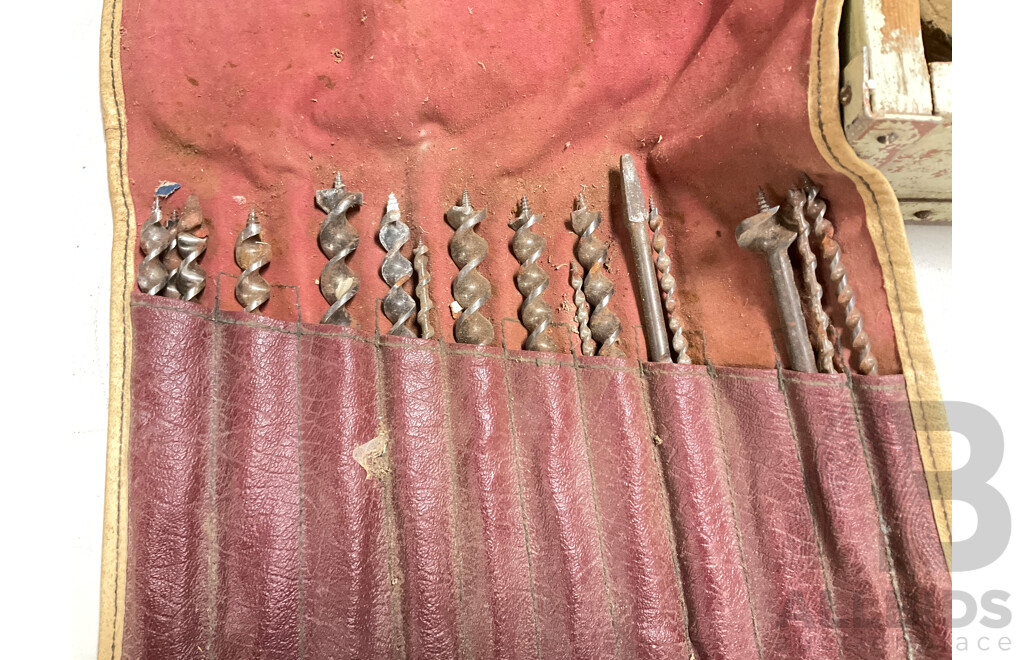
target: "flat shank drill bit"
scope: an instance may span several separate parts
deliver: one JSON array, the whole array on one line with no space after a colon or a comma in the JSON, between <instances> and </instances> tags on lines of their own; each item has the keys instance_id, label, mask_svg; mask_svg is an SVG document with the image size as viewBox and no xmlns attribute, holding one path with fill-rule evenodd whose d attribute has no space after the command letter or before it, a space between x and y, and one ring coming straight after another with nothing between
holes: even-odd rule
<instances>
[{"instance_id":1,"label":"flat shank drill bit","mask_svg":"<svg viewBox=\"0 0 1024 660\"><path fill-rule=\"evenodd\" d=\"M198 260L205 252L208 240L204 235L203 218L198 197L193 194L187 199L181 215L177 240L177 249L182 260L178 270L177 287L183 300L189 301L197 299L206 286L206 272L198 265Z\"/></svg>"},{"instance_id":2,"label":"flat shank drill bit","mask_svg":"<svg viewBox=\"0 0 1024 660\"><path fill-rule=\"evenodd\" d=\"M833 362L834 356L834 347L827 335L828 317L824 310L822 302L823 291L817 277L817 260L811 247L809 239L810 226L805 216L805 206L807 199L803 191L792 189L788 191L786 207L781 215L781 221L786 228L797 232L796 244L800 263L800 273L803 283L802 287L804 310L812 345L815 351L818 371L822 373L835 373Z\"/></svg>"},{"instance_id":3,"label":"flat shank drill bit","mask_svg":"<svg viewBox=\"0 0 1024 660\"><path fill-rule=\"evenodd\" d=\"M827 207L826 203L819 195L821 189L804 176L804 191L808 198L806 210L825 265L829 281L833 285L836 298L843 310L843 321L849 336L849 341L853 353L852 358L859 373L866 375L877 375L877 360L872 352L870 340L863 326L863 318L856 306L856 300L853 290L848 281L847 274L841 260L841 248L834 238L835 228L832 222L824 217Z\"/></svg>"},{"instance_id":4,"label":"flat shank drill bit","mask_svg":"<svg viewBox=\"0 0 1024 660\"><path fill-rule=\"evenodd\" d=\"M542 297L549 284L549 275L539 266L538 261L546 246L546 240L531 229L544 216L531 212L527 198L524 194L519 205L519 211L516 217L510 222L510 226L515 232L511 245L512 252L521 265L515 279L515 283L523 298L519 311L521 321L529 333L522 348L532 351L553 352L557 349L549 327L553 317L553 310Z\"/></svg>"},{"instance_id":5,"label":"flat shank drill bit","mask_svg":"<svg viewBox=\"0 0 1024 660\"><path fill-rule=\"evenodd\" d=\"M796 238L796 233L783 227L777 217L779 206L763 209L756 215L746 219L737 226L736 233L737 242L742 248L764 254L768 262L772 284L779 314L783 327L785 341L791 369L808 373L816 372L814 358L788 252L788 248Z\"/></svg>"},{"instance_id":6,"label":"flat shank drill bit","mask_svg":"<svg viewBox=\"0 0 1024 660\"><path fill-rule=\"evenodd\" d=\"M468 191L464 190L459 205L451 207L445 215L446 222L456 231L449 243L450 256L460 270L452 282L453 297L462 309L455 321L454 336L456 342L479 345L490 345L494 338L493 327L489 319L479 312L492 293L489 281L479 272L478 267L489 253L486 240L474 232L475 228L486 216L486 210L475 210L470 203Z\"/></svg>"},{"instance_id":7,"label":"flat shank drill bit","mask_svg":"<svg viewBox=\"0 0 1024 660\"><path fill-rule=\"evenodd\" d=\"M168 283L169 271L162 260L173 238L172 232L165 226L159 200L167 197L179 188L178 184L164 184L157 188L151 213L144 222L140 230L140 248L144 256L137 273L137 282L141 291L151 295L158 295Z\"/></svg>"},{"instance_id":8,"label":"flat shank drill bit","mask_svg":"<svg viewBox=\"0 0 1024 660\"><path fill-rule=\"evenodd\" d=\"M620 159L627 228L629 232L634 264L636 268L640 300L640 308L648 356L648 360L654 362L671 362L666 326L658 284L654 269L644 198L635 166L631 155L625 153Z\"/></svg>"},{"instance_id":9,"label":"flat shank drill bit","mask_svg":"<svg viewBox=\"0 0 1024 660\"><path fill-rule=\"evenodd\" d=\"M270 297L270 287L259 271L270 262L271 252L269 244L262 241L262 229L253 208L248 217L246 226L237 236L234 252L235 262L242 270L235 287L235 298L247 313L256 312Z\"/></svg>"},{"instance_id":10,"label":"flat shank drill bit","mask_svg":"<svg viewBox=\"0 0 1024 660\"><path fill-rule=\"evenodd\" d=\"M322 294L330 306L320 323L350 326L352 321L346 306L359 290L359 279L345 262L359 245L359 234L348 221L348 214L351 208L362 205L364 195L347 191L339 171L335 176L333 187L316 191L315 200L318 207L327 214L321 225L318 240L321 250L330 259L322 271L319 285Z\"/></svg>"},{"instance_id":11,"label":"flat shank drill bit","mask_svg":"<svg viewBox=\"0 0 1024 660\"><path fill-rule=\"evenodd\" d=\"M429 284L431 280L429 265L428 249L420 237L418 244L414 251L414 258L413 262L417 279L415 290L416 296L419 303L419 310L417 314L417 322L419 326L421 339L430 339L434 337L434 331L430 321L430 312L434 307L429 291Z\"/></svg>"},{"instance_id":12,"label":"flat shank drill bit","mask_svg":"<svg viewBox=\"0 0 1024 660\"><path fill-rule=\"evenodd\" d=\"M586 274L582 283L582 290L590 307L589 326L593 339L598 344L597 355L608 357L623 357L624 354L619 345L621 326L619 319L609 307L610 300L615 291L614 284L605 272L604 266L608 258L607 244L594 236L595 231L602 221L601 213L588 210L584 196L581 192L574 201L574 209L571 215L571 225L578 238L575 248L576 257ZM585 340L581 330L581 344ZM586 355L586 347L585 342L582 349Z\"/></svg>"},{"instance_id":13,"label":"flat shank drill bit","mask_svg":"<svg viewBox=\"0 0 1024 660\"><path fill-rule=\"evenodd\" d=\"M407 324L416 309L415 301L409 293L405 291L404 286L411 278L413 271L412 263L401 254L401 250L410 237L409 227L402 221L397 199L393 194L389 194L386 210L380 222L379 237L380 242L387 252L381 265L381 276L390 288L383 301L382 307L385 316L393 324L387 334L395 336L416 337Z\"/></svg>"},{"instance_id":14,"label":"flat shank drill bit","mask_svg":"<svg viewBox=\"0 0 1024 660\"><path fill-rule=\"evenodd\" d=\"M658 273L663 302L664 311L667 318L668 329L672 332L671 346L676 358L676 363L691 364L691 360L687 352L689 346L688 341L683 331L682 322L678 314L678 301L676 297L676 281L671 272L671 261L667 253L667 239L662 231L663 221L652 199L650 201L648 222L652 232L651 243L656 255L655 263Z\"/></svg>"}]
</instances>

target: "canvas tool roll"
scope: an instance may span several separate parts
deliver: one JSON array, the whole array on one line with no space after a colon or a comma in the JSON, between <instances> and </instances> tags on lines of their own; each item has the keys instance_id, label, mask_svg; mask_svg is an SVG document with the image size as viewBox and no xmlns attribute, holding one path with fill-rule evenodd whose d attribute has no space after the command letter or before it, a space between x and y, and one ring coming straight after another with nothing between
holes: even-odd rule
<instances>
[{"instance_id":1,"label":"canvas tool roll","mask_svg":"<svg viewBox=\"0 0 1024 660\"><path fill-rule=\"evenodd\" d=\"M839 1L500 3L404 2L107 0L101 58L114 222L111 407L99 658L512 658L936 658L950 655L949 441L897 202L884 178L857 160L842 137L837 92ZM735 225L755 212L758 185L780 199L805 171L822 188L878 364L878 375L796 373L780 367L779 322L764 261L736 245ZM658 202L695 365L647 362L623 208L618 158L633 153L644 189ZM161 180L181 183L166 211L197 195L205 218L207 288L192 302L139 292L140 231ZM568 269L576 242L568 217L582 185L591 208L601 210L624 358L581 355ZM433 340L387 336L377 231L390 192L430 256ZM444 219L465 187L488 216L476 229L490 249L480 268L493 290L482 312L496 330L491 346L453 342L451 228ZM337 171L364 201L348 218L362 241L346 262L361 284L349 306L351 328L319 323L329 305L318 286L327 259L316 239L323 217L313 192L329 188ZM509 225L521 194L544 219L532 228L544 238L556 352L525 352ZM235 299L235 243L254 208L273 257L262 272L271 298L256 314L245 313Z\"/></svg>"}]
</instances>

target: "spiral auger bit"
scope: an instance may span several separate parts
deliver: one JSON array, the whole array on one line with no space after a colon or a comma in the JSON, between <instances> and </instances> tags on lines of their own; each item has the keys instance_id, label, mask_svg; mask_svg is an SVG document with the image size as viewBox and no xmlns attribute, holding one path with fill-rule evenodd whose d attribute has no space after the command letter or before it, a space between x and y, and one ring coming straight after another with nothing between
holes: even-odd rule
<instances>
[{"instance_id":1,"label":"spiral auger bit","mask_svg":"<svg viewBox=\"0 0 1024 660\"><path fill-rule=\"evenodd\" d=\"M162 258L163 263L168 272L167 282L164 288L160 293L161 296L174 299L180 299L181 295L178 289L178 277L181 260L178 250L179 219L178 210L173 210L166 226L171 236L171 240Z\"/></svg>"},{"instance_id":2,"label":"spiral auger bit","mask_svg":"<svg viewBox=\"0 0 1024 660\"><path fill-rule=\"evenodd\" d=\"M262 240L262 229L254 208L251 210L244 228L237 236L234 252L235 262L242 270L235 287L235 298L247 313L256 312L270 297L270 286L259 271L270 262L271 254L270 245Z\"/></svg>"},{"instance_id":3,"label":"spiral auger bit","mask_svg":"<svg viewBox=\"0 0 1024 660\"><path fill-rule=\"evenodd\" d=\"M417 322L419 326L421 339L432 339L435 333L430 321L430 312L434 307L429 290L429 284L431 280L431 274L429 268L428 248L423 242L421 236L415 249L413 263L416 273L417 279L415 291L419 304L419 310L417 314Z\"/></svg>"},{"instance_id":4,"label":"spiral auger bit","mask_svg":"<svg viewBox=\"0 0 1024 660\"><path fill-rule=\"evenodd\" d=\"M206 252L207 240L199 198L193 194L186 201L179 220L177 240L177 250L181 258L177 276L177 289L183 300L189 301L197 299L206 286L206 271L197 264L199 259Z\"/></svg>"},{"instance_id":5,"label":"spiral auger bit","mask_svg":"<svg viewBox=\"0 0 1024 660\"><path fill-rule=\"evenodd\" d=\"M651 245L656 254L655 265L658 272L659 282L668 329L672 334L670 341L671 347L676 357L675 362L683 364L691 364L691 359L688 354L689 343L683 331L683 325L678 312L678 301L676 297L676 281L671 272L671 260L667 253L667 239L662 231L663 221L652 199L649 202L648 222L652 233Z\"/></svg>"},{"instance_id":6,"label":"spiral auger bit","mask_svg":"<svg viewBox=\"0 0 1024 660\"><path fill-rule=\"evenodd\" d=\"M811 247L809 238L810 226L805 216L806 195L800 189L791 189L787 194L786 206L780 216L781 222L787 229L797 232L796 242L800 275L802 282L801 290L804 312L812 346L815 352L818 371L822 373L835 373L834 361L834 347L828 336L827 330L829 319L823 308L823 290L817 278L817 259Z\"/></svg>"},{"instance_id":7,"label":"spiral auger bit","mask_svg":"<svg viewBox=\"0 0 1024 660\"><path fill-rule=\"evenodd\" d=\"M335 176L333 187L316 191L315 200L318 207L327 214L321 225L319 233L319 246L329 260L322 271L319 285L322 294L330 306L320 323L350 326L353 321L346 307L358 291L359 279L346 263L359 244L359 234L349 222L348 215L352 208L362 206L363 193L354 193L347 190L339 171Z\"/></svg>"},{"instance_id":8,"label":"spiral auger bit","mask_svg":"<svg viewBox=\"0 0 1024 660\"><path fill-rule=\"evenodd\" d=\"M181 186L175 183L163 183L156 189L151 213L144 222L140 230L140 248L144 256L137 272L137 284L142 292L152 295L157 295L166 287L169 277L169 270L163 262L163 257L169 248L174 235L166 226L160 204L161 199L166 199Z\"/></svg>"},{"instance_id":9,"label":"spiral auger bit","mask_svg":"<svg viewBox=\"0 0 1024 660\"><path fill-rule=\"evenodd\" d=\"M446 222L456 231L449 243L450 256L460 270L453 281L452 288L453 296L461 311L455 321L454 336L456 342L479 345L490 345L495 337L491 321L479 311L491 294L491 284L479 271L478 267L488 254L487 241L475 233L475 229L486 216L486 210L475 210L470 203L468 191L464 190L460 204L450 208L445 215Z\"/></svg>"},{"instance_id":10,"label":"spiral auger bit","mask_svg":"<svg viewBox=\"0 0 1024 660\"><path fill-rule=\"evenodd\" d=\"M834 238L835 230L833 223L825 218L827 207L826 201L820 197L820 188L804 175L803 186L807 201L805 208L805 216L817 241L828 280L833 288L834 295L842 309L843 321L852 351L851 357L858 372L865 375L877 375L877 360L872 352L870 340L863 326L863 317L856 305L856 298L852 287L849 283L847 273L842 263L842 253L841 248Z\"/></svg>"},{"instance_id":11,"label":"spiral auger bit","mask_svg":"<svg viewBox=\"0 0 1024 660\"><path fill-rule=\"evenodd\" d=\"M390 288L383 301L382 307L385 317L393 324L387 334L395 336L412 337L417 335L406 325L416 310L416 304L413 298L403 287L411 279L413 272L413 264L400 252L410 237L410 229L401 219L401 214L395 194L389 194L385 212L380 220L379 238L381 245L387 251L381 266L381 276Z\"/></svg>"},{"instance_id":12,"label":"spiral auger bit","mask_svg":"<svg viewBox=\"0 0 1024 660\"><path fill-rule=\"evenodd\" d=\"M575 200L571 220L573 230L578 236L575 251L576 257L584 271L582 290L586 300L590 307L589 326L592 338L598 346L596 355L610 357L623 357L624 353L618 344L621 331L621 324L618 318L608 305L615 290L613 283L603 270L608 258L608 247L606 243L596 238L594 234L602 220L601 213L588 210L584 196L581 192ZM581 332L581 344L583 339Z\"/></svg>"},{"instance_id":13,"label":"spiral auger bit","mask_svg":"<svg viewBox=\"0 0 1024 660\"><path fill-rule=\"evenodd\" d=\"M515 283L523 298L519 311L521 321L528 332L523 348L531 351L554 352L557 348L549 326L553 319L553 310L542 297L549 284L550 278L537 262L546 247L546 239L532 231L532 227L544 217L531 212L527 198L524 194L520 201L517 216L508 224L515 232L511 245L512 252L521 265L515 279Z\"/></svg>"}]
</instances>

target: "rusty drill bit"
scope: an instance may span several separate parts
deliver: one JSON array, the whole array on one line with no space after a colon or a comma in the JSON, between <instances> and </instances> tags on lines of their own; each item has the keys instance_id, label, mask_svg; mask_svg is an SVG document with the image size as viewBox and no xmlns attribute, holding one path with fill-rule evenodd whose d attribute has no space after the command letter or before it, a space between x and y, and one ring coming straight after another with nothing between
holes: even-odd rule
<instances>
[{"instance_id":1,"label":"rusty drill bit","mask_svg":"<svg viewBox=\"0 0 1024 660\"><path fill-rule=\"evenodd\" d=\"M157 295L163 290L167 283L169 272L161 260L171 242L172 234L163 223L163 216L160 206L160 200L165 199L181 186L177 184L161 184L156 191L151 213L144 222L140 230L140 248L144 255L137 274L137 282L141 291L151 295Z\"/></svg>"},{"instance_id":2,"label":"rusty drill bit","mask_svg":"<svg viewBox=\"0 0 1024 660\"><path fill-rule=\"evenodd\" d=\"M859 373L866 375L877 375L877 360L872 352L870 340L863 326L863 318L857 307L854 292L848 281L847 274L841 260L841 248L834 238L835 229L833 223L825 218L827 203L819 196L820 188L814 184L804 175L804 191L807 197L806 214L811 220L811 228L818 242L822 258L825 263L828 281L832 284L836 298L843 311L843 323L849 335L849 341L852 351L852 358Z\"/></svg>"},{"instance_id":3,"label":"rusty drill bit","mask_svg":"<svg viewBox=\"0 0 1024 660\"><path fill-rule=\"evenodd\" d=\"M271 255L270 245L262 240L262 229L253 208L248 217L246 226L237 236L234 253L236 263L243 271L239 277L235 287L235 298L247 313L257 311L270 297L270 286L260 273L261 269L269 263Z\"/></svg>"},{"instance_id":4,"label":"rusty drill bit","mask_svg":"<svg viewBox=\"0 0 1024 660\"><path fill-rule=\"evenodd\" d=\"M579 193L574 202L574 209L571 215L572 230L579 236L575 248L576 257L585 272L582 288L587 302L591 306L589 326L594 340L599 344L597 355L609 357L623 357L624 353L619 345L621 326L619 319L608 306L615 289L613 283L603 270L608 257L608 246L593 235L602 220L601 213L588 211L583 193Z\"/></svg>"},{"instance_id":5,"label":"rusty drill bit","mask_svg":"<svg viewBox=\"0 0 1024 660\"><path fill-rule=\"evenodd\" d=\"M171 235L171 240L162 258L163 263L168 272L167 282L160 295L174 299L180 299L181 295L177 286L179 269L182 261L178 251L179 218L178 211L174 209L167 223L167 228Z\"/></svg>"},{"instance_id":6,"label":"rusty drill bit","mask_svg":"<svg viewBox=\"0 0 1024 660\"><path fill-rule=\"evenodd\" d=\"M385 315L392 324L389 335L408 337L415 337L415 333L406 325L416 308L415 302L411 295L405 291L404 286L411 278L413 270L411 262L401 254L401 250L410 237L409 227L401 220L401 215L396 197L392 192L388 198L385 212L380 222L379 237L380 242L387 252L382 262L381 275L390 288L383 301L382 307Z\"/></svg>"},{"instance_id":7,"label":"rusty drill bit","mask_svg":"<svg viewBox=\"0 0 1024 660\"><path fill-rule=\"evenodd\" d=\"M574 291L573 301L576 307L575 319L578 325L578 331L580 339L581 355L591 356L595 354L596 345L592 337L589 321L590 315L590 306L583 291L583 269L577 261L573 260L570 264L570 283Z\"/></svg>"},{"instance_id":8,"label":"rusty drill bit","mask_svg":"<svg viewBox=\"0 0 1024 660\"><path fill-rule=\"evenodd\" d=\"M177 277L177 288L184 300L188 301L196 299L204 289L206 284L206 273L198 264L198 260L205 252L208 239L204 236L203 218L198 197L193 194L187 199L181 215L177 240L177 249L182 258Z\"/></svg>"},{"instance_id":9,"label":"rusty drill bit","mask_svg":"<svg viewBox=\"0 0 1024 660\"><path fill-rule=\"evenodd\" d=\"M652 198L649 202L649 213L648 222L653 234L651 240L652 248L657 254L655 263L659 276L659 281L665 314L667 318L668 329L672 332L671 343L672 350L675 354L677 363L688 364L692 362L687 352L689 347L687 339L683 332L682 322L678 314L678 301L675 296L676 290L676 283L675 278L671 273L671 261L666 251L667 240L662 231L663 222Z\"/></svg>"},{"instance_id":10,"label":"rusty drill bit","mask_svg":"<svg viewBox=\"0 0 1024 660\"><path fill-rule=\"evenodd\" d=\"M434 307L429 291L429 284L431 280L431 275L429 270L428 249L420 237L414 253L414 258L413 262L417 278L415 291L419 304L419 310L417 314L417 322L420 328L420 336L424 339L431 339L435 335L430 320L429 313Z\"/></svg>"},{"instance_id":11,"label":"rusty drill bit","mask_svg":"<svg viewBox=\"0 0 1024 660\"><path fill-rule=\"evenodd\" d=\"M636 269L641 316L649 362L666 362L671 360L665 321L657 279L654 269L643 194L635 166L631 155L625 153L620 159L626 226L630 236L634 265Z\"/></svg>"},{"instance_id":12,"label":"rusty drill bit","mask_svg":"<svg viewBox=\"0 0 1024 660\"><path fill-rule=\"evenodd\" d=\"M491 284L477 269L488 254L487 241L475 233L475 228L486 216L486 210L474 210L470 202L468 191L464 190L460 205L451 207L445 215L446 222L456 231L448 244L451 259L460 269L453 281L452 288L453 296L461 311L455 321L454 336L456 342L480 345L490 345L494 337L493 327L489 319L479 312L481 308L491 295Z\"/></svg>"},{"instance_id":13,"label":"rusty drill bit","mask_svg":"<svg viewBox=\"0 0 1024 660\"><path fill-rule=\"evenodd\" d=\"M320 248L329 260L322 270L319 285L322 294L330 306L320 323L348 326L353 322L346 306L359 290L359 279L345 261L355 250L360 242L358 232L349 224L348 215L351 208L361 206L363 199L362 193L354 193L347 191L340 172L336 172L333 188L317 190L315 196L316 205L327 215L322 222L318 237Z\"/></svg>"},{"instance_id":14,"label":"rusty drill bit","mask_svg":"<svg viewBox=\"0 0 1024 660\"><path fill-rule=\"evenodd\" d=\"M810 373L816 372L814 358L788 252L788 248L796 238L796 233L782 226L777 217L779 207L768 207L762 191L758 193L760 212L756 215L746 219L737 226L735 236L740 247L766 255L779 314L783 327L787 350L792 370Z\"/></svg>"},{"instance_id":15,"label":"rusty drill bit","mask_svg":"<svg viewBox=\"0 0 1024 660\"><path fill-rule=\"evenodd\" d=\"M782 223L786 228L797 232L796 244L800 262L800 270L803 281L802 294L805 315L810 335L810 339L816 355L818 371L822 373L836 373L833 365L834 347L827 335L828 317L823 308L822 301L823 292L817 278L817 261L809 241L810 226L805 216L806 195L798 189L790 189L787 195L787 203L784 211L780 217Z\"/></svg>"},{"instance_id":16,"label":"rusty drill bit","mask_svg":"<svg viewBox=\"0 0 1024 660\"><path fill-rule=\"evenodd\" d=\"M546 246L546 239L532 231L532 227L544 217L531 212L527 198L524 194L520 201L518 214L508 225L516 232L511 242L512 252L521 265L515 279L515 283L523 298L519 311L521 321L529 333L522 348L530 351L553 352L557 349L549 327L553 317L553 310L543 298L543 293L549 285L549 276L537 263Z\"/></svg>"}]
</instances>

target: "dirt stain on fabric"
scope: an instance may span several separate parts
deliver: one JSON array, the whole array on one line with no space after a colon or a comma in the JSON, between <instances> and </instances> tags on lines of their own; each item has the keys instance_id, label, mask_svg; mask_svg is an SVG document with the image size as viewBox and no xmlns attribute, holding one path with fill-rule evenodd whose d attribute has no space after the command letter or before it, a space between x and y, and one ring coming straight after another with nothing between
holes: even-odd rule
<instances>
[{"instance_id":1,"label":"dirt stain on fabric","mask_svg":"<svg viewBox=\"0 0 1024 660\"><path fill-rule=\"evenodd\" d=\"M382 425L373 439L354 448L352 454L354 459L367 473L366 478L380 480L389 474L390 468L387 458L388 430Z\"/></svg>"}]
</instances>

